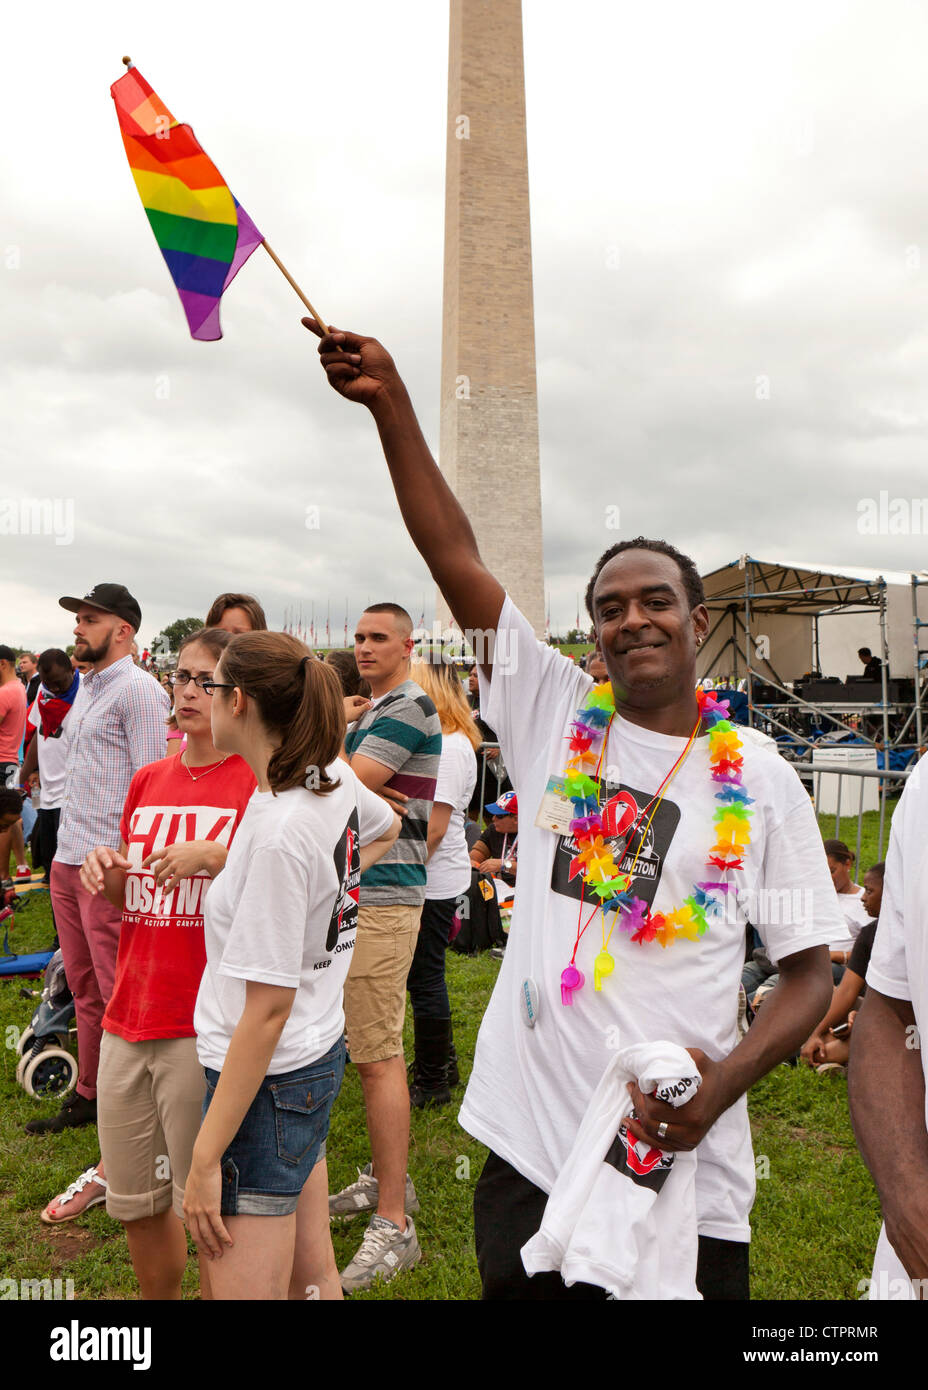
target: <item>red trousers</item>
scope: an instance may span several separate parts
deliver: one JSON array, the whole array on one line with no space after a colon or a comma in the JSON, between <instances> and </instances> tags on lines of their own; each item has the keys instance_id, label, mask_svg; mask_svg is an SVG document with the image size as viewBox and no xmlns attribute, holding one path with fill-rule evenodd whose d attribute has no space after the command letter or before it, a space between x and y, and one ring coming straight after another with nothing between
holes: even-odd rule
<instances>
[{"instance_id":1,"label":"red trousers","mask_svg":"<svg viewBox=\"0 0 928 1390\"><path fill-rule=\"evenodd\" d=\"M121 911L110 904L103 894L91 895L80 884L80 867L62 864L55 859L50 874L50 891L68 985L74 997L77 1023L79 1075L76 1090L87 1099L95 1099L103 1015L113 990L121 916Z\"/></svg>"}]
</instances>

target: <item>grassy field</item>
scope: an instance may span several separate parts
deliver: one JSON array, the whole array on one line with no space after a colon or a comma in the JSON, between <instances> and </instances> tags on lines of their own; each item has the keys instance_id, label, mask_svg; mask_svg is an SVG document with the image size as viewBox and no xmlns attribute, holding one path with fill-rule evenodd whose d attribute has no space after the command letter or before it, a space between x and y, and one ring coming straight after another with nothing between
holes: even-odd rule
<instances>
[{"instance_id":1,"label":"grassy field","mask_svg":"<svg viewBox=\"0 0 928 1390\"><path fill-rule=\"evenodd\" d=\"M860 1281L867 1276L881 1218L874 1188L857 1152L848 1116L845 1081L782 1065L752 1089L749 1100L758 1172L758 1193L753 1215L752 1288L755 1299L855 1299ZM15 1083L17 1029L27 1026L36 1001L20 997L23 980L0 981L0 1027L6 1046L0 1076L0 1243L5 1253L4 1278L73 1278L76 1300L134 1299L137 1291L121 1227L100 1208L59 1228L43 1227L37 1216L43 1205L98 1156L93 1127L49 1136L26 1136L23 1126L29 1118L58 1108L27 1096ZM467 1300L480 1296L472 1239L471 1199L485 1153L456 1123L457 1105L412 1115L410 1169L423 1210L415 1222L425 1256L419 1268L356 1299ZM480 1021L500 965L487 956L469 960L450 953L448 974L462 1076L466 1079ZM358 1077L350 1066L333 1117L328 1146L331 1189L348 1184L368 1158L363 1105ZM47 894L34 894L17 913L11 948L21 952L49 945L52 935ZM333 1228L336 1257L341 1267L350 1259L363 1232L358 1222ZM861 859L865 867L875 860L875 824L867 823ZM197 1297L196 1261L190 1260L185 1287L187 1297Z\"/></svg>"}]
</instances>

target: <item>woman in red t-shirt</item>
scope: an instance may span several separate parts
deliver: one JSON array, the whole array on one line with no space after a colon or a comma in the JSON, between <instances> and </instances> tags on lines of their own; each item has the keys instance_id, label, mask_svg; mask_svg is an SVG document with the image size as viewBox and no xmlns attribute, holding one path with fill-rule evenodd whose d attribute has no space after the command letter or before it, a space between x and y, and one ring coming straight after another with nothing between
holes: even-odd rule
<instances>
[{"instance_id":1,"label":"woman in red t-shirt","mask_svg":"<svg viewBox=\"0 0 928 1390\"><path fill-rule=\"evenodd\" d=\"M123 913L113 993L104 1012L98 1087L98 1129L103 1158L42 1212L43 1220L55 1225L105 1200L109 1214L123 1222L143 1299L179 1299L188 1251L181 1217L183 1190L201 1115L205 1086L196 1051L192 1014L204 965L203 904L209 883L224 867L229 845L257 783L242 757L218 753L211 740L210 697L199 683L210 678L232 635L215 628L196 631L181 646L174 678L176 724L187 737L186 751L142 767L130 783L122 819L120 849L100 845L87 856L81 871L81 883L91 895L102 891ZM206 1294L208 1279L201 1267L201 1291Z\"/></svg>"}]
</instances>

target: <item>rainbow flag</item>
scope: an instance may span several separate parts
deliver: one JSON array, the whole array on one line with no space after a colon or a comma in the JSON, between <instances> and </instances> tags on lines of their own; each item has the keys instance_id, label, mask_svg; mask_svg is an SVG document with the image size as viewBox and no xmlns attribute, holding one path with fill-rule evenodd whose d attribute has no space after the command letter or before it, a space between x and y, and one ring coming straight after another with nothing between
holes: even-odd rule
<instances>
[{"instance_id":1,"label":"rainbow flag","mask_svg":"<svg viewBox=\"0 0 928 1390\"><path fill-rule=\"evenodd\" d=\"M195 139L191 126L180 125L134 66L111 86L123 141L135 183L159 247L176 286L194 339L208 342L221 338L219 307L222 294L263 237L227 187L217 169Z\"/></svg>"}]
</instances>

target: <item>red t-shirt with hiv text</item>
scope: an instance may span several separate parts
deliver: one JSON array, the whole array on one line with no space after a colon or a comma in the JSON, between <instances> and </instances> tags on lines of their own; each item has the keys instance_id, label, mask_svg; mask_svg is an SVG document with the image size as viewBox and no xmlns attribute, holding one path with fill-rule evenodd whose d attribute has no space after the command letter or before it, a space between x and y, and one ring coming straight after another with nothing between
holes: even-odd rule
<instances>
[{"instance_id":1,"label":"red t-shirt with hiv text","mask_svg":"<svg viewBox=\"0 0 928 1390\"><path fill-rule=\"evenodd\" d=\"M101 1027L129 1042L196 1036L193 1024L194 1006L205 963L203 904L211 878L206 872L181 880L169 894L156 887L151 869L142 870L142 861L155 850L194 840L213 840L228 848L257 783L245 760L234 754L207 774L197 771L195 782L177 755L144 766L135 774L129 788L120 827L132 868L127 874L114 987Z\"/></svg>"}]
</instances>

